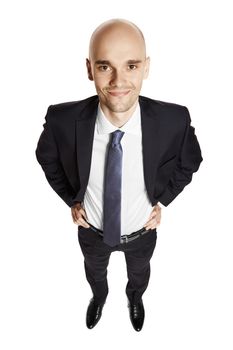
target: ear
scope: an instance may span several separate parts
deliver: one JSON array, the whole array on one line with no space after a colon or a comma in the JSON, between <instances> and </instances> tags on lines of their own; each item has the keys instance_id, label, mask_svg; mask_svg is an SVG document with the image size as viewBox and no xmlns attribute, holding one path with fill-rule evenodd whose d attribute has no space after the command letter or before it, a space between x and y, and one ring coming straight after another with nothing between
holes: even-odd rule
<instances>
[{"instance_id":1,"label":"ear","mask_svg":"<svg viewBox=\"0 0 233 350\"><path fill-rule=\"evenodd\" d=\"M91 64L89 60L90 59L86 59L86 65L87 69L88 77L89 80L93 81L93 77L91 68Z\"/></svg>"},{"instance_id":2,"label":"ear","mask_svg":"<svg viewBox=\"0 0 233 350\"><path fill-rule=\"evenodd\" d=\"M150 61L150 57L147 57L146 60L144 71L144 75L143 79L147 79L148 75L149 75Z\"/></svg>"}]
</instances>

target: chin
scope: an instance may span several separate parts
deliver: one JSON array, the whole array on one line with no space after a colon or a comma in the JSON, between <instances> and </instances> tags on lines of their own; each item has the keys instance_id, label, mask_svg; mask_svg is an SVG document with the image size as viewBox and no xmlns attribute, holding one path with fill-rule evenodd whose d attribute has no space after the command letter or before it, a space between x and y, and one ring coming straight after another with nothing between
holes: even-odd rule
<instances>
[{"instance_id":1,"label":"chin","mask_svg":"<svg viewBox=\"0 0 233 350\"><path fill-rule=\"evenodd\" d=\"M121 103L120 101L117 103L112 103L108 101L106 104L106 105L112 112L119 113L123 113L129 111L135 104L137 100L137 99L133 101L129 101L128 103Z\"/></svg>"}]
</instances>

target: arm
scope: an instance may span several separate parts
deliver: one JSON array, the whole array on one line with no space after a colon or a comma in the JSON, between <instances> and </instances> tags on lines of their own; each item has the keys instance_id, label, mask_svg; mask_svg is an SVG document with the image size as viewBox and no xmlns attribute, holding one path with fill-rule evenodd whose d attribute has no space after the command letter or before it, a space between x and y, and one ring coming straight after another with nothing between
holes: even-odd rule
<instances>
[{"instance_id":1,"label":"arm","mask_svg":"<svg viewBox=\"0 0 233 350\"><path fill-rule=\"evenodd\" d=\"M195 129L190 125L191 121L188 109L185 106L186 118L186 126L182 144L180 150L179 156L174 170L166 188L164 192L156 199L161 203L166 206L183 190L185 186L191 182L193 173L197 171L199 167L202 160L201 150L195 133Z\"/></svg>"},{"instance_id":2,"label":"arm","mask_svg":"<svg viewBox=\"0 0 233 350\"><path fill-rule=\"evenodd\" d=\"M44 172L47 180L50 185L57 194L64 200L66 204L70 207L74 205L72 198L75 194L65 174L60 161L56 143L51 128L49 115L50 115L51 106L50 106L45 117L46 123L43 124L44 129L39 139L36 150L36 157Z\"/></svg>"}]
</instances>

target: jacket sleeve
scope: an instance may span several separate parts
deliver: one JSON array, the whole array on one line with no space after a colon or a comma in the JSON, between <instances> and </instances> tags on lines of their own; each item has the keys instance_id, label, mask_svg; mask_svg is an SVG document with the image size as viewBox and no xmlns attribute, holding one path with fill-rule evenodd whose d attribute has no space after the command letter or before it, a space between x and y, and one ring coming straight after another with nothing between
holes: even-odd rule
<instances>
[{"instance_id":1,"label":"jacket sleeve","mask_svg":"<svg viewBox=\"0 0 233 350\"><path fill-rule=\"evenodd\" d=\"M186 118L186 126L184 135L178 159L176 165L168 183L163 193L157 198L159 202L166 206L172 202L175 198L184 188L187 185L191 182L193 173L197 171L203 159L201 154L201 150L196 136L194 127L191 126L191 121L188 109L185 106Z\"/></svg>"},{"instance_id":2,"label":"jacket sleeve","mask_svg":"<svg viewBox=\"0 0 233 350\"><path fill-rule=\"evenodd\" d=\"M45 119L46 122L43 125L44 129L41 134L35 151L37 160L41 166L44 172L46 178L48 182L55 192L63 199L66 204L70 207L74 205L72 199L75 195L74 191L71 186L66 176L61 163L59 159L59 155L55 139L52 131L50 119L50 114L52 106L49 106Z\"/></svg>"}]
</instances>

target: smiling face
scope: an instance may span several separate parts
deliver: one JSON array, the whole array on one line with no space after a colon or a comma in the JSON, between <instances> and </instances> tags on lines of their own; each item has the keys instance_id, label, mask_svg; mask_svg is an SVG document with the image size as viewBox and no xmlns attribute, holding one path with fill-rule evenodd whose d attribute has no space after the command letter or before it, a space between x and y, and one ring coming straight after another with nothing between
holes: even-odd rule
<instances>
[{"instance_id":1,"label":"smiling face","mask_svg":"<svg viewBox=\"0 0 233 350\"><path fill-rule=\"evenodd\" d=\"M97 93L99 97L101 107L107 115L122 113L127 114L132 112L136 106L141 88L143 80L147 77L149 68L149 58L146 58L145 45L143 37L138 28L128 22L116 21L110 21L96 29L91 39L90 46L90 54L87 60L87 67L89 79L94 81Z\"/></svg>"}]
</instances>

